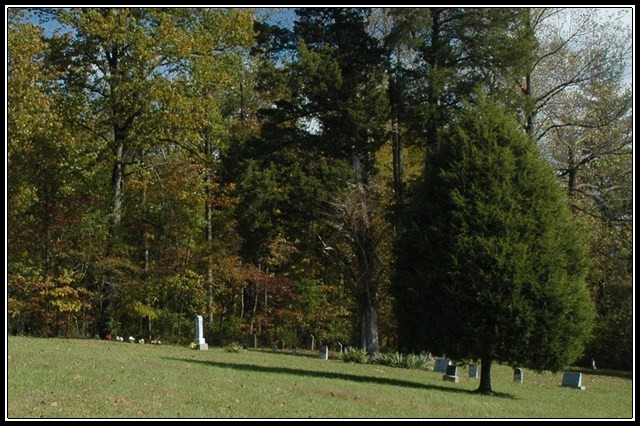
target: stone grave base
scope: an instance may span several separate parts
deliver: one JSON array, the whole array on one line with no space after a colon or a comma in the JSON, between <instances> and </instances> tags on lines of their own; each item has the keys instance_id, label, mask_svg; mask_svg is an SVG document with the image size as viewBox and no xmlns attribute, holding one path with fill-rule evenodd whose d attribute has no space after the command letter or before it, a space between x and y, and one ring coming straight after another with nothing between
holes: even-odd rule
<instances>
[{"instance_id":1,"label":"stone grave base","mask_svg":"<svg viewBox=\"0 0 640 426\"><path fill-rule=\"evenodd\" d=\"M196 344L196 345L195 349L200 350L208 350L208 344L204 343L200 344Z\"/></svg>"},{"instance_id":2,"label":"stone grave base","mask_svg":"<svg viewBox=\"0 0 640 426\"><path fill-rule=\"evenodd\" d=\"M457 376L443 375L443 379L444 381L448 381L452 382L459 383L459 376Z\"/></svg>"}]
</instances>

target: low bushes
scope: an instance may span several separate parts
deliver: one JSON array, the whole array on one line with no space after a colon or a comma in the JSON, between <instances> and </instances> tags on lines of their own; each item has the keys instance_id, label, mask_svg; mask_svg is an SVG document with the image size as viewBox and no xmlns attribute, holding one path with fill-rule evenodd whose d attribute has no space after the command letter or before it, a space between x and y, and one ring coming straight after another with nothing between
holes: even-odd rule
<instances>
[{"instance_id":1,"label":"low bushes","mask_svg":"<svg viewBox=\"0 0 640 426\"><path fill-rule=\"evenodd\" d=\"M356 348L348 348L339 356L342 361L356 363L365 363L378 364L392 367L414 369L425 369L434 361L430 354L410 354L404 355L398 352L392 353L377 353L370 357L364 350Z\"/></svg>"}]
</instances>

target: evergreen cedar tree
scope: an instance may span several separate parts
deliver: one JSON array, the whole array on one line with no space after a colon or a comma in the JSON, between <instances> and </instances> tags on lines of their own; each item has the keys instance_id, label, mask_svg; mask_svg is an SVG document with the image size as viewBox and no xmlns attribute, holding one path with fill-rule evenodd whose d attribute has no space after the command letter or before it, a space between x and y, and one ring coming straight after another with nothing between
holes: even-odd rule
<instances>
[{"instance_id":1,"label":"evergreen cedar tree","mask_svg":"<svg viewBox=\"0 0 640 426\"><path fill-rule=\"evenodd\" d=\"M490 367L493 361L534 369L558 371L580 356L590 332L594 310L585 282L588 267L585 244L555 176L546 160L541 157L534 143L500 105L481 96L474 107L469 104L442 140L442 145L428 156L424 179L415 186L397 245L397 265L392 290L396 298L400 348L404 351L427 351L459 361L482 360L480 391L491 392Z\"/></svg>"}]
</instances>

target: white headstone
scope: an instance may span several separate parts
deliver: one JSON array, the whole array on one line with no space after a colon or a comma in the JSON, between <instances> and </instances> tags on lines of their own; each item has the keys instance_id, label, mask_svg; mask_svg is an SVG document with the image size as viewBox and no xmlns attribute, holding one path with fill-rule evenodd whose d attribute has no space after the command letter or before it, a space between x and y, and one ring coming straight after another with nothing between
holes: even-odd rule
<instances>
[{"instance_id":1,"label":"white headstone","mask_svg":"<svg viewBox=\"0 0 640 426\"><path fill-rule=\"evenodd\" d=\"M328 346L322 346L320 350L320 359L324 360L328 360Z\"/></svg>"},{"instance_id":2,"label":"white headstone","mask_svg":"<svg viewBox=\"0 0 640 426\"><path fill-rule=\"evenodd\" d=\"M203 318L201 315L197 315L195 319L195 337L194 342L196 346L196 349L201 350L208 350L208 346L205 342L203 335Z\"/></svg>"},{"instance_id":3,"label":"white headstone","mask_svg":"<svg viewBox=\"0 0 640 426\"><path fill-rule=\"evenodd\" d=\"M523 370L520 368L514 368L514 382L519 383L523 383Z\"/></svg>"}]
</instances>

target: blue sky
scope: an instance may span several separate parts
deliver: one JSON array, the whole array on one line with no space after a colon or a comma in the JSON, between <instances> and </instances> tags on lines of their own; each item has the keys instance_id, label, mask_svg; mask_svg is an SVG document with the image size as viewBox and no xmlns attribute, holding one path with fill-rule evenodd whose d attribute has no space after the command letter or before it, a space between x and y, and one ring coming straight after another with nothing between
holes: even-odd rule
<instances>
[{"instance_id":1,"label":"blue sky","mask_svg":"<svg viewBox=\"0 0 640 426\"><path fill-rule=\"evenodd\" d=\"M294 7L277 7L277 6L266 8L254 6L256 8L258 16L266 17L275 23L286 26L292 26L294 17L293 11ZM611 14L619 12L624 12L623 17L623 23L630 28L633 28L633 23L635 12L635 6L617 7L607 7L605 6L600 8L603 15ZM45 35L50 36L58 25L53 21L42 24L45 30ZM624 77L625 83L632 83L633 79L633 63L631 63ZM28 5L5 5L5 22L6 20L7 8L14 7L31 7ZM33 17L31 22L39 23L38 19ZM188 7L183 5L175 5L178 7ZM165 7L170 5L159 5ZM229 7L240 7L239 5Z\"/></svg>"}]
</instances>

